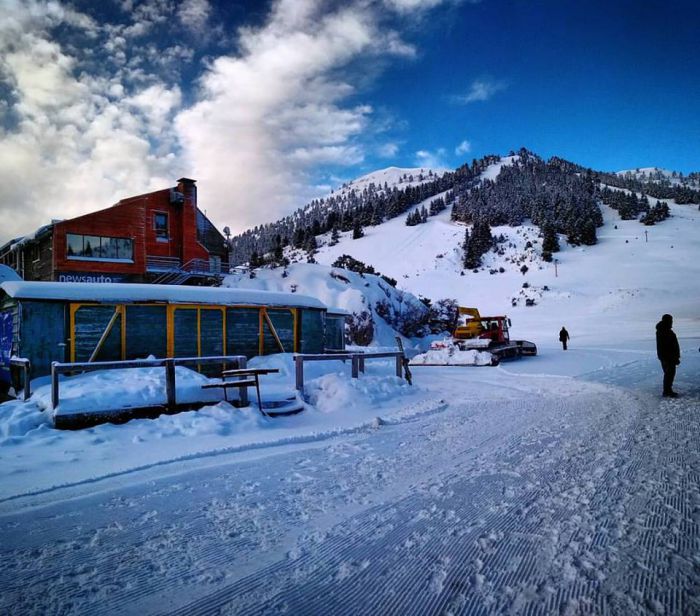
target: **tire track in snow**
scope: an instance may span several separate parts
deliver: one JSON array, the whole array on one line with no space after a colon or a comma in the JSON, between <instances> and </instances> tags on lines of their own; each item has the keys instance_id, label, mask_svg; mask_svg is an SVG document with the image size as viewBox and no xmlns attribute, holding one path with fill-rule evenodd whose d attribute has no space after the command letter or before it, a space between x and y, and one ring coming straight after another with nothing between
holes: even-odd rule
<instances>
[{"instance_id":1,"label":"tire track in snow","mask_svg":"<svg viewBox=\"0 0 700 616\"><path fill-rule=\"evenodd\" d=\"M316 560L325 564L321 581L315 569L307 584L301 584L299 574L293 576L293 582L279 587L280 580L298 564L277 563L272 569L257 572L255 582L242 580L216 598L209 598L200 611L196 605L189 605L181 613L204 614L228 605L237 613L274 613L278 610L296 613L364 613L381 611L387 613L440 613L444 611L471 613L478 604L487 613L500 613L501 609L528 606L532 613L548 613L553 606L589 606L592 614L603 604L584 599L591 594L596 582L573 572L574 580L562 591L552 595L551 605L546 602L546 577L540 574L538 599L525 602L517 593L505 603L496 590L508 587L508 583L532 576L539 569L535 557L525 558L529 554L537 554L537 549L526 538L522 540L523 528L537 538L543 524L543 518L534 518L529 526L517 509L514 517L494 507L497 502L490 487L478 494L478 500L495 509L483 517L470 532L460 534L455 523L468 518L463 498L454 503L457 507L453 516L444 516L450 523L440 524L435 515L427 515L412 526L405 518L397 520L396 530L375 546L365 546L366 529L360 524L354 542L329 542L326 550L317 550ZM407 541L420 545L420 557L415 557L409 567L400 559L387 558L385 544L404 546ZM329 574L341 563L362 563L355 577L362 577L361 582L353 584L343 593L343 583ZM551 499L557 479L556 470L550 469L549 476L539 477L543 486L530 494L532 500ZM436 593L442 598L419 602L416 597L431 597L430 588L444 588L468 580L470 593ZM411 496L399 504L410 512L425 511L411 501L421 497ZM462 568L452 576L447 568L440 569L435 563L458 563ZM581 460L574 457L568 480L576 481ZM507 536L517 533L521 539L503 547L497 545ZM474 602L478 588L489 590L483 603ZM550 517L553 521L566 519L570 512L566 511ZM260 587L278 587L277 593L261 592ZM460 539L448 547L444 537ZM582 447L579 458L584 459L590 452ZM537 596L538 585L525 589ZM362 596L374 597L374 604L366 599L358 604ZM248 593L240 594L240 590L253 583ZM426 560L424 554L432 555L438 560ZM433 576L421 576L421 572L432 571ZM475 494L473 484L465 492ZM519 562L519 569L512 566L513 560ZM372 564L381 561L379 570ZM469 562L480 564L469 568Z\"/></svg>"},{"instance_id":2,"label":"tire track in snow","mask_svg":"<svg viewBox=\"0 0 700 616\"><path fill-rule=\"evenodd\" d=\"M93 611L199 614L316 613L352 614L365 613L461 614L638 613L695 609L689 589L698 584L698 479L697 424L686 407L652 403L616 389L583 389L571 397L528 397L505 403L476 402L450 406L446 411L395 424L383 422L364 432L338 437L323 448L286 453L259 461L223 465L120 490L118 499L101 493L79 502L80 511L71 511L69 502L40 510L43 520L32 520L30 514L0 517L2 528L25 534L0 548L0 583L15 585L0 597L0 612L12 605L25 612L83 613ZM45 550L40 570L23 589L18 582L37 562L32 551ZM52 515L62 538L52 543L44 528ZM676 407L679 418L664 429L661 417ZM92 506L100 515L82 513Z\"/></svg>"}]
</instances>

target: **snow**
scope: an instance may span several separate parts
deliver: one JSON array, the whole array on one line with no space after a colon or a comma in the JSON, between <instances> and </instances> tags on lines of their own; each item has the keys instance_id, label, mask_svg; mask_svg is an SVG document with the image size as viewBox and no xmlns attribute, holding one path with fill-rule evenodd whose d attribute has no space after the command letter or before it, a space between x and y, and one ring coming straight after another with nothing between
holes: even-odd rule
<instances>
[{"instance_id":1,"label":"snow","mask_svg":"<svg viewBox=\"0 0 700 616\"><path fill-rule=\"evenodd\" d=\"M503 157L496 163L489 165L481 174L479 179L484 180L484 179L494 181L501 171L504 166L512 166L520 157L515 155L513 156Z\"/></svg>"},{"instance_id":2,"label":"snow","mask_svg":"<svg viewBox=\"0 0 700 616\"><path fill-rule=\"evenodd\" d=\"M59 406L55 409L51 409L51 384L38 387L31 397L40 410L50 413L52 417L59 415L64 416L85 413L97 414L132 408L143 408L166 404L165 368L161 367L133 368L94 372L61 379L59 389ZM221 397L221 391L209 389L203 391L202 386L211 382L206 376L182 366L175 366L176 399L179 404L210 401L218 402Z\"/></svg>"},{"instance_id":3,"label":"snow","mask_svg":"<svg viewBox=\"0 0 700 616\"><path fill-rule=\"evenodd\" d=\"M375 305L381 301L389 301L398 313L420 303L417 297L394 288L386 281L375 275L364 275L326 265L296 263L285 268L258 270L252 279L244 273L231 274L224 279L223 285L254 291L265 290L272 292L291 292L297 289L307 295L315 297L329 307L329 312L335 314L372 312L375 324L375 336L372 346L389 347L394 351L396 333L385 321L376 315Z\"/></svg>"},{"instance_id":4,"label":"snow","mask_svg":"<svg viewBox=\"0 0 700 616\"><path fill-rule=\"evenodd\" d=\"M700 259L694 257L700 254L700 212L697 205L678 205L669 200L671 218L649 228L634 220L624 221L608 206L601 206L605 224L598 231L598 245L571 247L560 237L561 251L555 254L557 264L540 260L541 241L538 227L527 225L518 228L494 227L491 234L506 236L505 257L498 257L492 252L486 255L483 268L477 273L466 271L462 276L462 244L465 226L451 222L449 208L424 224L407 227L403 216L393 219L378 227L367 227L364 237L353 241L345 237L337 246L322 246L314 257L319 263L330 264L342 254L348 254L397 280L399 288L434 300L449 297L457 299L460 305L477 307L482 314L506 314L512 319L511 338L533 340L555 340L561 326L565 324L575 343L596 344L601 340L626 341L652 338L654 330L648 326L673 307L675 330L682 336L696 333L700 298ZM524 262L529 269L524 276L520 271L521 264L511 263L508 258L526 254ZM535 300L536 306L526 306L526 299ZM533 249L524 249L528 240L534 244ZM489 273L503 266L504 273ZM669 297L669 288L674 289L674 297Z\"/></svg>"},{"instance_id":5,"label":"snow","mask_svg":"<svg viewBox=\"0 0 700 616\"><path fill-rule=\"evenodd\" d=\"M1 283L0 287L9 297L23 299L45 299L75 301L130 302L145 301L155 301L185 303L237 304L296 306L315 308L327 308L318 299L301 295L269 292L263 293L240 289L170 285L78 283L6 281Z\"/></svg>"},{"instance_id":6,"label":"snow","mask_svg":"<svg viewBox=\"0 0 700 616\"><path fill-rule=\"evenodd\" d=\"M459 350L456 346L449 344L445 344L444 348L430 349L424 353L418 354L411 358L410 365L425 365L491 366L493 358L490 352L486 351L479 351L475 349L465 350ZM487 345L490 341L486 340ZM473 342L482 342L478 340Z\"/></svg>"},{"instance_id":7,"label":"snow","mask_svg":"<svg viewBox=\"0 0 700 616\"><path fill-rule=\"evenodd\" d=\"M455 298L486 313L509 313L512 336L537 343L538 356L484 368L413 366L413 387L395 376L393 360L366 361L366 372L352 380L349 364L338 360L305 365L305 411L298 415L267 420L253 406L240 410L220 402L198 411L71 432L54 431L36 399L0 404L0 613L83 613L498 614L699 614L700 555L700 381L700 211L671 203L671 218L651 228L621 220L606 207L598 246L562 247L557 269L533 256L526 276L503 257L490 256L485 270L461 276L455 249L464 232L444 214L414 228L392 220L367 236L332 248L371 264L412 293ZM262 271L239 292L289 292L292 284L326 304L352 311L369 303L361 292L385 294L374 279L350 276L350 283L331 276L332 249L323 246L316 258L327 265L291 265L287 273ZM654 326L664 312L672 313L683 353L676 380L679 399L661 398L661 370L655 354ZM251 360L250 365L280 367L280 373L262 381L263 394L293 390L294 368L290 355ZM520 250L537 235L528 227L502 230ZM142 393L130 376L120 379L125 398L157 389L156 374ZM75 381L77 389L99 404L99 384ZM556 335L563 324L572 333L568 351L562 351ZM508 268L504 274L488 274L498 264Z\"/></svg>"},{"instance_id":8,"label":"snow","mask_svg":"<svg viewBox=\"0 0 700 616\"><path fill-rule=\"evenodd\" d=\"M384 169L375 171L348 182L328 197L346 194L354 190L360 192L374 184L378 190L383 190L385 183L390 190L395 186L399 188L404 188L408 186L416 186L440 177L449 169L435 169L427 167L417 168L402 168L393 166ZM403 179L413 177L413 180ZM428 174L432 172L432 177Z\"/></svg>"}]
</instances>

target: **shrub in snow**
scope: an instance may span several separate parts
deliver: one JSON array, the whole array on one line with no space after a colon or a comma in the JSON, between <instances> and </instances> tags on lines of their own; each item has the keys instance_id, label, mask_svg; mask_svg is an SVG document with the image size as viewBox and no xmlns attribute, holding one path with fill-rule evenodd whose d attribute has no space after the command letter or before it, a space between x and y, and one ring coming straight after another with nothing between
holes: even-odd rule
<instances>
[{"instance_id":1,"label":"shrub in snow","mask_svg":"<svg viewBox=\"0 0 700 616\"><path fill-rule=\"evenodd\" d=\"M373 267L362 262L346 254L342 255L331 264L332 267L345 269L363 275L366 273L372 274L376 273Z\"/></svg>"},{"instance_id":2,"label":"shrub in snow","mask_svg":"<svg viewBox=\"0 0 700 616\"><path fill-rule=\"evenodd\" d=\"M347 284L350 284L350 280L346 277L339 273L335 271L331 271L330 276L335 279L343 282Z\"/></svg>"},{"instance_id":3,"label":"shrub in snow","mask_svg":"<svg viewBox=\"0 0 700 616\"><path fill-rule=\"evenodd\" d=\"M453 299L441 299L429 307L429 325L431 333L435 333L449 332L453 331L457 324L459 315L458 312L458 302Z\"/></svg>"},{"instance_id":4,"label":"shrub in snow","mask_svg":"<svg viewBox=\"0 0 700 616\"><path fill-rule=\"evenodd\" d=\"M374 337L374 320L370 311L365 310L359 313L353 312L351 316L346 319L346 334L351 344L362 346L368 346L372 341Z\"/></svg>"},{"instance_id":5,"label":"shrub in snow","mask_svg":"<svg viewBox=\"0 0 700 616\"><path fill-rule=\"evenodd\" d=\"M520 270L523 275L527 274L525 273L530 269L526 266L528 265L522 265L522 268L521 266Z\"/></svg>"},{"instance_id":6,"label":"shrub in snow","mask_svg":"<svg viewBox=\"0 0 700 616\"><path fill-rule=\"evenodd\" d=\"M536 304L535 300L531 298L527 298L525 302L525 305L529 307L529 306L533 306Z\"/></svg>"},{"instance_id":7,"label":"shrub in snow","mask_svg":"<svg viewBox=\"0 0 700 616\"><path fill-rule=\"evenodd\" d=\"M425 335L430 331L428 325L430 313L429 309L421 302L413 303L400 304L397 310L396 304L387 300L380 300L375 306L375 310L378 316L382 318L394 329L406 337L420 337Z\"/></svg>"}]
</instances>

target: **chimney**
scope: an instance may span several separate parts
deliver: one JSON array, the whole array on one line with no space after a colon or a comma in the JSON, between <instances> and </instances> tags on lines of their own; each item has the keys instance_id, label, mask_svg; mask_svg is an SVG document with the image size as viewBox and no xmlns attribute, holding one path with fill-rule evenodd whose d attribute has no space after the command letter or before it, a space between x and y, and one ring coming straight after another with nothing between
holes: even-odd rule
<instances>
[{"instance_id":1,"label":"chimney","mask_svg":"<svg viewBox=\"0 0 700 616\"><path fill-rule=\"evenodd\" d=\"M197 197L196 180L184 177L177 180L178 183L177 187L177 191L185 195L185 200L191 204L196 207L197 203Z\"/></svg>"}]
</instances>

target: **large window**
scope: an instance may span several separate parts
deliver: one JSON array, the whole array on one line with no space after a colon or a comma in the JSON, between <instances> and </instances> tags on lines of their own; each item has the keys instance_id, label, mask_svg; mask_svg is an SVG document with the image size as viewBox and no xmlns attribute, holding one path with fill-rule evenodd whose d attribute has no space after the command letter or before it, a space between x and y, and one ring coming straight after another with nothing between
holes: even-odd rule
<instances>
[{"instance_id":1,"label":"large window","mask_svg":"<svg viewBox=\"0 0 700 616\"><path fill-rule=\"evenodd\" d=\"M133 240L129 238L122 238L88 235L73 234L67 233L67 242L66 253L68 259L85 260L100 260L133 261Z\"/></svg>"},{"instance_id":2,"label":"large window","mask_svg":"<svg viewBox=\"0 0 700 616\"><path fill-rule=\"evenodd\" d=\"M153 224L154 228L156 237L159 240L168 240L169 236L168 229L168 214L164 212L154 212Z\"/></svg>"}]
</instances>

